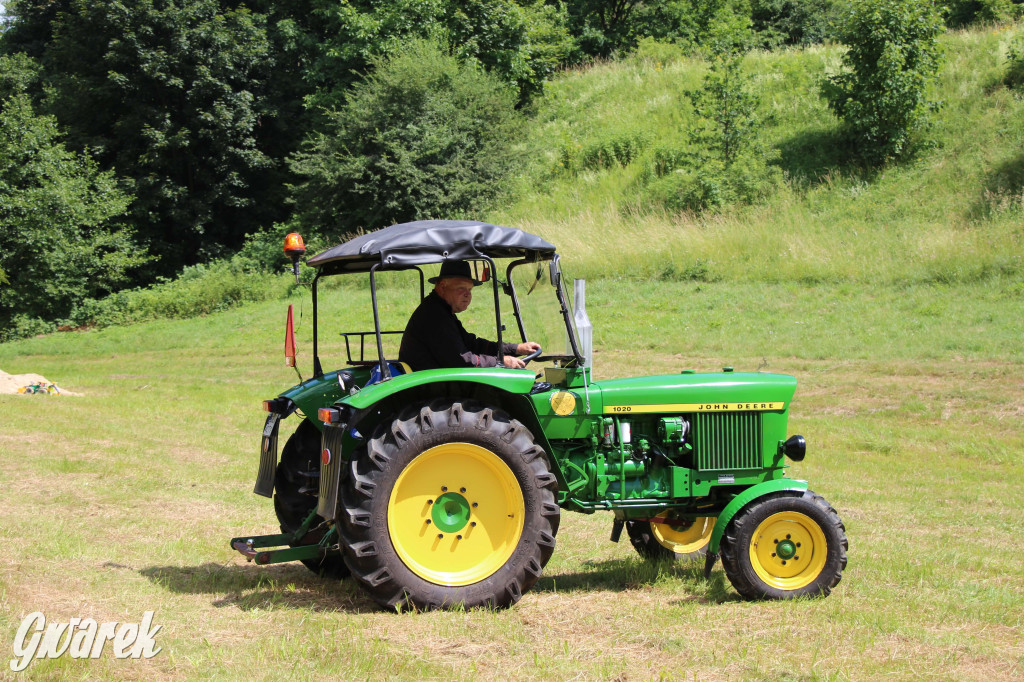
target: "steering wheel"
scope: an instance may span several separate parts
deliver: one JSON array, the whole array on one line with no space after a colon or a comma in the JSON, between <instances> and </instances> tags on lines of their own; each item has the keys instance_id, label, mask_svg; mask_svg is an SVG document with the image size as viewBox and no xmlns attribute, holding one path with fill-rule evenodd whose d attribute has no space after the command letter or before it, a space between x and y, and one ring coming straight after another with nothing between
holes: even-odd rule
<instances>
[{"instance_id":1,"label":"steering wheel","mask_svg":"<svg viewBox=\"0 0 1024 682\"><path fill-rule=\"evenodd\" d=\"M524 364L524 365L529 364L529 362L535 359L543 353L543 349L539 347L535 351L521 358Z\"/></svg>"}]
</instances>

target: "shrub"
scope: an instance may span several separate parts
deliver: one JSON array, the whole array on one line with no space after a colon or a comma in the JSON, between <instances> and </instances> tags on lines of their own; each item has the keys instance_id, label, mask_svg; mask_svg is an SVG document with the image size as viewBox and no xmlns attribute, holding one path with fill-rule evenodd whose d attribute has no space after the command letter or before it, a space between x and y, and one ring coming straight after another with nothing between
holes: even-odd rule
<instances>
[{"instance_id":1,"label":"shrub","mask_svg":"<svg viewBox=\"0 0 1024 682\"><path fill-rule=\"evenodd\" d=\"M979 22L998 22L1007 20L1017 13L1013 0L951 0L945 4L948 8L947 25L951 28L961 28Z\"/></svg>"},{"instance_id":2,"label":"shrub","mask_svg":"<svg viewBox=\"0 0 1024 682\"><path fill-rule=\"evenodd\" d=\"M828 78L822 85L822 93L831 109L843 122L845 136L853 153L872 165L880 165L903 156L909 151L916 135L927 128L930 115L940 105L927 99L927 88L940 68L941 56L937 39L943 28L941 10L930 0L854 0L851 10L839 32L839 39L849 47L843 58L843 71Z\"/></svg>"},{"instance_id":3,"label":"shrub","mask_svg":"<svg viewBox=\"0 0 1024 682\"><path fill-rule=\"evenodd\" d=\"M326 131L310 141L305 150L293 159L293 169L306 179L296 190L299 223L311 231L373 229L395 222L424 218L445 218L478 213L503 193L512 170L518 167L522 153L517 146L523 118L514 108L518 97L512 88L472 62L461 62L430 41L412 41L401 54L376 62L374 73L352 88L346 105L332 115Z\"/></svg>"},{"instance_id":4,"label":"shrub","mask_svg":"<svg viewBox=\"0 0 1024 682\"><path fill-rule=\"evenodd\" d=\"M751 0L751 15L754 30L758 33L761 42L767 46L784 45L810 45L824 42L833 36L836 23L840 16L841 0Z\"/></svg>"},{"instance_id":5,"label":"shrub","mask_svg":"<svg viewBox=\"0 0 1024 682\"><path fill-rule=\"evenodd\" d=\"M649 137L645 132L637 130L626 130L609 133L584 146L572 143L565 144L560 148L559 161L564 170L575 172L582 170L599 170L611 168L615 166L625 167L640 155L649 144Z\"/></svg>"},{"instance_id":6,"label":"shrub","mask_svg":"<svg viewBox=\"0 0 1024 682\"><path fill-rule=\"evenodd\" d=\"M1004 77L1004 82L1007 86L1017 88L1024 84L1024 36L1014 41L1010 46L1008 52L1008 61L1006 73Z\"/></svg>"},{"instance_id":7,"label":"shrub","mask_svg":"<svg viewBox=\"0 0 1024 682\"><path fill-rule=\"evenodd\" d=\"M135 242L133 233L121 221L131 199L119 190L112 173L101 171L90 157L68 151L60 141L60 135L53 117L36 115L26 91L33 67L25 57L0 57L0 171L0 268L8 281L0 289L0 330L6 334L35 334L33 319L54 320L72 315L82 299L100 296L123 284L132 270L149 260Z\"/></svg>"}]
</instances>

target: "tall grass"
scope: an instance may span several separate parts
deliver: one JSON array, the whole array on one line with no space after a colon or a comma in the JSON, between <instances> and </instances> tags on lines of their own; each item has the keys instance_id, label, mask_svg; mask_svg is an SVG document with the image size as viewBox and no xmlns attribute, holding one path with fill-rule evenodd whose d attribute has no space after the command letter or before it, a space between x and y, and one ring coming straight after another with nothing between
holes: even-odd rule
<instances>
[{"instance_id":1,"label":"tall grass","mask_svg":"<svg viewBox=\"0 0 1024 682\"><path fill-rule=\"evenodd\" d=\"M697 87L705 65L691 58L668 62L633 60L567 73L550 85L532 132L533 166L523 173L519 201L493 214L492 219L540 234L559 246L583 276L756 281L913 282L966 282L1024 275L1024 98L1002 85L1008 50L1021 29L1015 26L1003 26L944 35L946 62L933 93L943 104L931 133L911 160L876 172L848 165L839 149L838 125L815 90L820 79L840 66L840 47L751 53L744 65L757 79L762 99L763 135L779 149L787 186L763 204L701 215L673 214L637 202L655 148L682 143L690 115L682 91ZM617 132L620 137L647 139L647 149L624 164L595 165L568 173L559 165L567 148L589 149Z\"/></svg>"}]
</instances>

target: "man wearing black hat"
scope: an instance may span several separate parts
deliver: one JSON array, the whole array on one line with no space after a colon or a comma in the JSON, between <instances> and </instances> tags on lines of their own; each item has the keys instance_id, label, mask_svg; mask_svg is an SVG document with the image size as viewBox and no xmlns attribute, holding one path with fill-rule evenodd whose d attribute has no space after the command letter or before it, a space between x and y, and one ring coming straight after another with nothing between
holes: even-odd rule
<instances>
[{"instance_id":1,"label":"man wearing black hat","mask_svg":"<svg viewBox=\"0 0 1024 682\"><path fill-rule=\"evenodd\" d=\"M456 316L468 308L472 300L472 289L482 283L473 279L469 263L465 261L446 261L442 264L439 276L427 280L435 284L434 290L426 296L411 316L403 335L399 352L399 360L407 364L415 371L453 367L493 367L497 365L499 348L496 342L479 338L467 332ZM539 349L539 345L531 341L518 344L502 343L503 365L510 368L524 368L525 364L516 356L528 354Z\"/></svg>"}]
</instances>

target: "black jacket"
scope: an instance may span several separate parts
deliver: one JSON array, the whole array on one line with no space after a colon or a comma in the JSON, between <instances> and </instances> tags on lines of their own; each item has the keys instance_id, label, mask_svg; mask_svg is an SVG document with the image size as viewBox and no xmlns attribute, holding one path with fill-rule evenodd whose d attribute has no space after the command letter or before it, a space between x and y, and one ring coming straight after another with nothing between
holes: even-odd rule
<instances>
[{"instance_id":1,"label":"black jacket","mask_svg":"<svg viewBox=\"0 0 1024 682\"><path fill-rule=\"evenodd\" d=\"M399 353L399 360L407 364L415 371L440 368L471 367L493 367L497 365L498 346L496 342L479 338L467 332L449 305L435 292L431 292L420 304L411 316L403 335ZM517 344L504 343L502 355L517 355Z\"/></svg>"}]
</instances>

